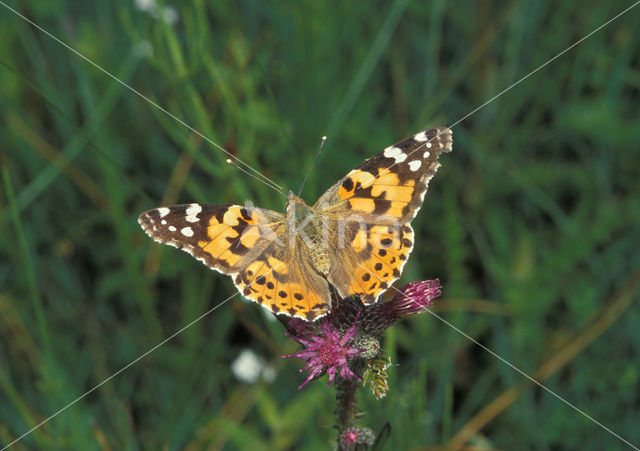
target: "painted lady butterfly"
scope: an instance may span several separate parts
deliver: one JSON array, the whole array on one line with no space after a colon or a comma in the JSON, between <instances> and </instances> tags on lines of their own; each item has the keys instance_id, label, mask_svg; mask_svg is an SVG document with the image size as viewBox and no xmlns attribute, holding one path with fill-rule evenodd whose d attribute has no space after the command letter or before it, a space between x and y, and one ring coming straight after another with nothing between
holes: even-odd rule
<instances>
[{"instance_id":1,"label":"painted lady butterfly","mask_svg":"<svg viewBox=\"0 0 640 451\"><path fill-rule=\"evenodd\" d=\"M291 192L286 208L286 214L250 206L203 204L196 203L151 209L141 214L138 220L145 232L158 242L181 248L214 270L230 275L239 291L246 297L261 304L276 313L312 320L325 315L330 309L330 284L342 298L357 294L365 304L373 303L398 278L413 247L414 235L410 223L422 205L428 183L440 165L438 159L440 153L452 151L452 133L448 128L441 127L423 131L390 147L368 159L333 186L311 207Z\"/></svg>"}]
</instances>

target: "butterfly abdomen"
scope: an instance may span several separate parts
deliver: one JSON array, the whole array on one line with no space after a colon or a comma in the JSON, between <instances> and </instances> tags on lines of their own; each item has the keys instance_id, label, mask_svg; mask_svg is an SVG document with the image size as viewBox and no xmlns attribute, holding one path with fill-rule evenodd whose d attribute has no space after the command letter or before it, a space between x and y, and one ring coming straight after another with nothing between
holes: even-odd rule
<instances>
[{"instance_id":1,"label":"butterfly abdomen","mask_svg":"<svg viewBox=\"0 0 640 451\"><path fill-rule=\"evenodd\" d=\"M312 264L316 270L326 277L329 275L330 267L330 258L329 254L324 246L324 244L320 238L311 240L311 247L309 250L309 256Z\"/></svg>"}]
</instances>

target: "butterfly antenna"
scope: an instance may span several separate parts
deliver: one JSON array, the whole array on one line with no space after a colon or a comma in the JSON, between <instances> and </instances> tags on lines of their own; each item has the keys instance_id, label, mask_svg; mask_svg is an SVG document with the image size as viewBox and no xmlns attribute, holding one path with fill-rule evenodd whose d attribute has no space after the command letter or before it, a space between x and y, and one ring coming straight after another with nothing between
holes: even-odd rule
<instances>
[{"instance_id":1,"label":"butterfly antenna","mask_svg":"<svg viewBox=\"0 0 640 451\"><path fill-rule=\"evenodd\" d=\"M233 166L242 172L251 177L262 182L263 183L267 186L271 188L283 196L286 197L284 193L279 189L275 186L279 186L272 183L259 178L253 174L250 173L246 170L241 167L232 160L230 159L226 159L226 162L232 166Z\"/></svg>"},{"instance_id":2,"label":"butterfly antenna","mask_svg":"<svg viewBox=\"0 0 640 451\"><path fill-rule=\"evenodd\" d=\"M299 189L298 196L299 198L300 196L303 188L318 159L321 153L322 148L327 138L326 136L323 136L320 144L318 149L315 154L314 158L303 180Z\"/></svg>"}]
</instances>

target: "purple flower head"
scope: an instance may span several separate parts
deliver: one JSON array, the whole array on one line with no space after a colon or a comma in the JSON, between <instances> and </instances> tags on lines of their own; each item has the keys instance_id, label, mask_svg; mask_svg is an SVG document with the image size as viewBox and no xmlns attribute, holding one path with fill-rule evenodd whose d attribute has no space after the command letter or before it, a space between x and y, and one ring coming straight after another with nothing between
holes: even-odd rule
<instances>
[{"instance_id":1,"label":"purple flower head","mask_svg":"<svg viewBox=\"0 0 640 451\"><path fill-rule=\"evenodd\" d=\"M400 319L410 316L425 312L433 303L434 298L440 295L440 284L438 280L417 281L409 283L398 290L394 289L396 293L392 300L385 302L379 302L365 307L360 323L360 327L364 333L375 336L381 335L391 324Z\"/></svg>"},{"instance_id":2,"label":"purple flower head","mask_svg":"<svg viewBox=\"0 0 640 451\"><path fill-rule=\"evenodd\" d=\"M418 314L425 312L433 303L434 298L438 297L441 293L441 287L438 279L434 280L416 281L408 284L402 287L391 302L394 306L395 314L400 318Z\"/></svg>"},{"instance_id":3,"label":"purple flower head","mask_svg":"<svg viewBox=\"0 0 640 451\"><path fill-rule=\"evenodd\" d=\"M312 334L308 328L303 336L287 334L305 347L294 354L282 356L286 358L296 357L308 362L300 371L309 370L308 378L297 388L302 388L311 380L324 374L329 374L329 386L335 379L337 373L344 379L361 379L348 368L349 360L361 352L348 344L357 333L356 323L359 317L359 312L356 319L348 330L343 334L325 318L321 320L319 330Z\"/></svg>"}]
</instances>

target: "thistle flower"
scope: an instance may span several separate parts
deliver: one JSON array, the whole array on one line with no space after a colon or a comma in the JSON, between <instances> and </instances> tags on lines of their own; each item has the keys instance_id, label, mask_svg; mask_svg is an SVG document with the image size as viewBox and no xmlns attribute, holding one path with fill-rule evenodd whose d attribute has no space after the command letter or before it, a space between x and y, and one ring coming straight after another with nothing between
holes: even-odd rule
<instances>
[{"instance_id":1,"label":"thistle flower","mask_svg":"<svg viewBox=\"0 0 640 451\"><path fill-rule=\"evenodd\" d=\"M376 336L381 335L391 324L399 319L425 312L433 303L434 298L440 295L441 286L438 279L434 280L417 281L407 284L397 291L395 296L391 301L378 303L366 307L363 313L363 317L361 321L362 329L367 333Z\"/></svg>"},{"instance_id":2,"label":"thistle flower","mask_svg":"<svg viewBox=\"0 0 640 451\"><path fill-rule=\"evenodd\" d=\"M389 435L390 427L388 423L378 436L369 428L357 426L356 391L359 385L354 380L369 386L374 396L379 400L389 392L388 369L391 365L391 359L383 350L379 340L384 331L397 320L425 312L440 294L441 286L437 279L409 283L398 290L392 300L365 305L355 296L343 298L334 293L331 297L331 312L325 317L315 322L309 322L296 318L279 318L287 330L287 335L303 345L303 349L286 357L296 357L307 362L301 371L309 371L308 377L298 388L304 387L308 382L325 374L329 375L329 387L338 375L335 412L338 431L338 449L343 451L368 448L377 440Z\"/></svg>"},{"instance_id":3,"label":"thistle flower","mask_svg":"<svg viewBox=\"0 0 640 451\"><path fill-rule=\"evenodd\" d=\"M357 332L358 313L356 320L344 334L330 323L326 318L321 320L320 330L313 334L308 328L304 329L305 334L301 336L286 334L302 344L305 348L293 354L282 356L286 358L296 357L308 362L300 371L309 370L308 378L297 388L302 388L311 380L324 374L329 374L329 387L338 373L344 379L360 379L348 366L350 359L361 352L349 344ZM293 324L290 330L298 329L299 324Z\"/></svg>"},{"instance_id":4,"label":"thistle flower","mask_svg":"<svg viewBox=\"0 0 640 451\"><path fill-rule=\"evenodd\" d=\"M438 279L434 280L416 281L408 284L402 287L391 302L395 308L395 312L398 318L405 317L422 313L433 304L433 299L437 297L441 294L441 287Z\"/></svg>"}]
</instances>

